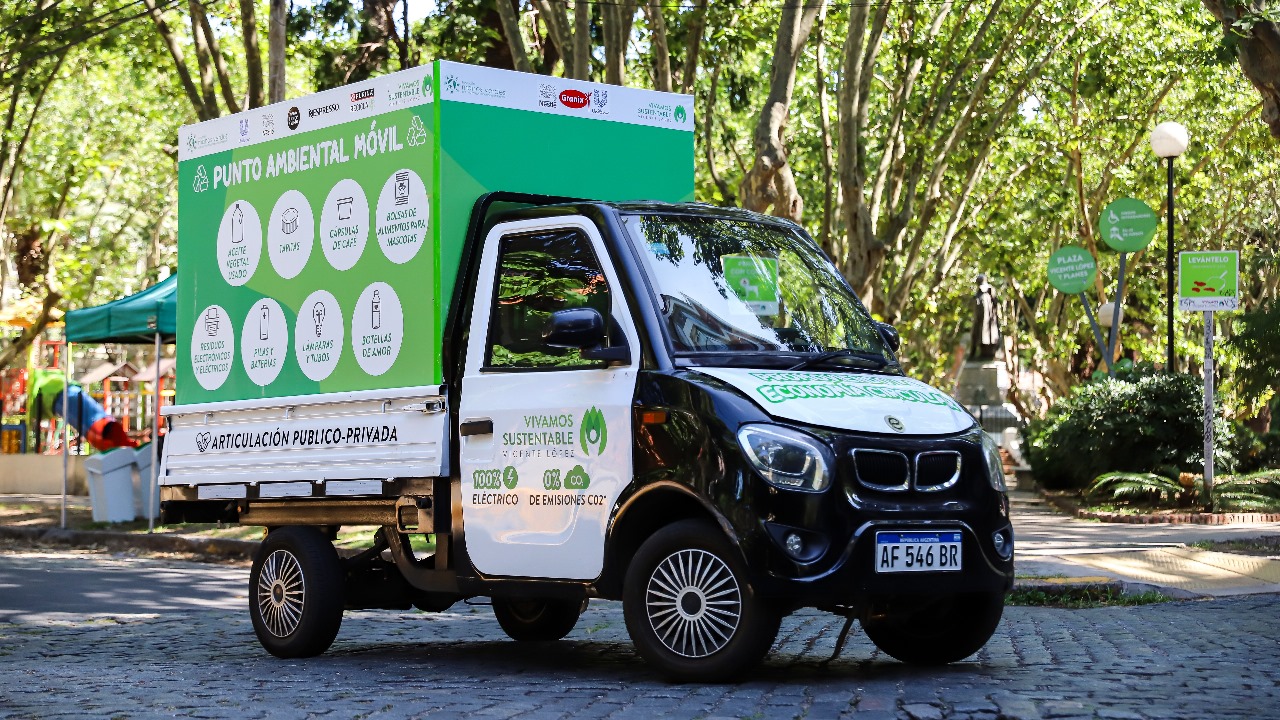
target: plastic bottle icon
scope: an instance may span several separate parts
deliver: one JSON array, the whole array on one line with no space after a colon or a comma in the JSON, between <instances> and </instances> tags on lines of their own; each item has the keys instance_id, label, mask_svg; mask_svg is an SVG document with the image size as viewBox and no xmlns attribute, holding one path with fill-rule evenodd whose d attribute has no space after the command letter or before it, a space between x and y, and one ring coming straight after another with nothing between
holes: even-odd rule
<instances>
[{"instance_id":1,"label":"plastic bottle icon","mask_svg":"<svg viewBox=\"0 0 1280 720\"><path fill-rule=\"evenodd\" d=\"M269 323L269 308L265 305L261 307L260 328L260 340L265 341L269 339L268 329Z\"/></svg>"},{"instance_id":2,"label":"plastic bottle icon","mask_svg":"<svg viewBox=\"0 0 1280 720\"><path fill-rule=\"evenodd\" d=\"M232 213L232 219L231 230L232 238L231 243L236 244L244 242L244 234L243 227L244 213L237 203L234 207Z\"/></svg>"},{"instance_id":3,"label":"plastic bottle icon","mask_svg":"<svg viewBox=\"0 0 1280 720\"><path fill-rule=\"evenodd\" d=\"M325 308L322 302L316 302L313 306L312 314L315 326L316 337L321 337L323 326L323 322L325 315Z\"/></svg>"},{"instance_id":4,"label":"plastic bottle icon","mask_svg":"<svg viewBox=\"0 0 1280 720\"><path fill-rule=\"evenodd\" d=\"M372 329L380 329L380 291L375 289L372 294L371 306L372 308Z\"/></svg>"}]
</instances>

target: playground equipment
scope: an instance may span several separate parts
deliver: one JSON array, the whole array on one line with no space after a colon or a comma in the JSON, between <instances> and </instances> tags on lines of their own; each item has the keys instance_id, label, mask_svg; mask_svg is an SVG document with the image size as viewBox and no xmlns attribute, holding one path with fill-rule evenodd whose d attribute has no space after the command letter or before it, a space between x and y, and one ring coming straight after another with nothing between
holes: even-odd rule
<instances>
[{"instance_id":1,"label":"playground equipment","mask_svg":"<svg viewBox=\"0 0 1280 720\"><path fill-rule=\"evenodd\" d=\"M97 450L103 451L119 447L136 447L137 443L130 439L123 425L77 384L67 383L65 374L59 370L35 370L31 390L28 396L28 414L37 428L43 418L61 417ZM65 418L63 412L66 407Z\"/></svg>"}]
</instances>

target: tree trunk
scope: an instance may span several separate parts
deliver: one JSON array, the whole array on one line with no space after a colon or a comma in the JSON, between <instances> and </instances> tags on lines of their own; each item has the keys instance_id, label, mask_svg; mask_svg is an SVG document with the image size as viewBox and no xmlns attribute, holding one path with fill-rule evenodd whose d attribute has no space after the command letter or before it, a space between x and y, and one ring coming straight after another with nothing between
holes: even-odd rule
<instances>
[{"instance_id":1,"label":"tree trunk","mask_svg":"<svg viewBox=\"0 0 1280 720\"><path fill-rule=\"evenodd\" d=\"M668 92L672 91L672 78L670 54L668 46L667 28L662 13L662 0L648 0L645 6L645 10L652 35L652 51L654 66L654 89L661 91Z\"/></svg>"},{"instance_id":2,"label":"tree trunk","mask_svg":"<svg viewBox=\"0 0 1280 720\"><path fill-rule=\"evenodd\" d=\"M1280 139L1280 24L1259 17L1269 4L1274 12L1275 2L1268 3L1264 0L1202 0L1207 9L1221 22L1226 33L1233 38L1238 50L1238 59L1244 75L1257 89L1263 101L1262 118L1274 138ZM1250 30L1237 29L1236 24L1242 19L1257 21Z\"/></svg>"},{"instance_id":3,"label":"tree trunk","mask_svg":"<svg viewBox=\"0 0 1280 720\"><path fill-rule=\"evenodd\" d=\"M865 300L870 300L869 282L885 255L885 247L874 234L871 213L866 202L866 149L861 143L866 99L862 96L865 40L869 6L855 3L850 9L849 27L845 44L839 100L838 146L842 220L847 237L848 256L843 261L844 271L855 292Z\"/></svg>"},{"instance_id":4,"label":"tree trunk","mask_svg":"<svg viewBox=\"0 0 1280 720\"><path fill-rule=\"evenodd\" d=\"M522 34L519 27L519 18L515 4L516 0L496 0L495 7L501 21L503 33L512 56L514 67L517 71L529 73L534 72Z\"/></svg>"},{"instance_id":5,"label":"tree trunk","mask_svg":"<svg viewBox=\"0 0 1280 720\"><path fill-rule=\"evenodd\" d=\"M838 256L835 246L833 230L835 205L834 200L834 172L833 145L829 117L829 105L825 65L825 10L819 16L817 23L815 78L819 104L819 126L822 149L823 211L819 228L819 244L833 258Z\"/></svg>"},{"instance_id":6,"label":"tree trunk","mask_svg":"<svg viewBox=\"0 0 1280 720\"><path fill-rule=\"evenodd\" d=\"M246 73L248 77L248 83L247 104L249 108L262 107L265 103L265 99L263 83L263 71L256 17L255 4L254 0L240 0L242 39L245 51L246 63Z\"/></svg>"},{"instance_id":7,"label":"tree trunk","mask_svg":"<svg viewBox=\"0 0 1280 720\"><path fill-rule=\"evenodd\" d=\"M201 32L207 43L224 101L230 114L238 113L241 109L237 100L232 86L228 69L219 47L217 40L202 6L197 3L193 4L200 9L198 18Z\"/></svg>"},{"instance_id":8,"label":"tree trunk","mask_svg":"<svg viewBox=\"0 0 1280 720\"><path fill-rule=\"evenodd\" d=\"M602 7L605 60L605 83L617 85L625 85L625 64L626 52L629 42L638 0L619 0L618 2L606 4Z\"/></svg>"},{"instance_id":9,"label":"tree trunk","mask_svg":"<svg viewBox=\"0 0 1280 720\"><path fill-rule=\"evenodd\" d=\"M573 65L572 78L589 81L591 77L591 36L590 32L591 16L591 5L586 2L574 2L573 51L571 56L561 51L567 59L572 56Z\"/></svg>"},{"instance_id":10,"label":"tree trunk","mask_svg":"<svg viewBox=\"0 0 1280 720\"><path fill-rule=\"evenodd\" d=\"M707 0L699 0L690 19L688 26L684 61L681 76L681 92L688 94L692 92L696 79L696 73L699 63L700 48L705 30L706 22Z\"/></svg>"},{"instance_id":11,"label":"tree trunk","mask_svg":"<svg viewBox=\"0 0 1280 720\"><path fill-rule=\"evenodd\" d=\"M784 137L800 54L818 15L826 3L806 4L806 0L788 0L782 11L772 62L769 94L758 120L754 135L755 160L739 188L744 208L758 212L767 212L796 221L801 219L803 207L788 160Z\"/></svg>"},{"instance_id":12,"label":"tree trunk","mask_svg":"<svg viewBox=\"0 0 1280 720\"><path fill-rule=\"evenodd\" d=\"M143 0L153 21L173 60L181 84L196 113L199 120L206 120L211 118L206 114L204 103L185 63L185 58L177 39L157 8L154 0Z\"/></svg>"},{"instance_id":13,"label":"tree trunk","mask_svg":"<svg viewBox=\"0 0 1280 720\"><path fill-rule=\"evenodd\" d=\"M198 0L189 0L188 4L202 99L207 117L216 118L221 114L217 102L211 52L205 35L201 27L204 16L203 7Z\"/></svg>"},{"instance_id":14,"label":"tree trunk","mask_svg":"<svg viewBox=\"0 0 1280 720\"><path fill-rule=\"evenodd\" d=\"M287 0L270 0L268 38L268 91L270 103L282 102L285 98L286 78L285 58L286 46L286 27L288 12Z\"/></svg>"}]
</instances>

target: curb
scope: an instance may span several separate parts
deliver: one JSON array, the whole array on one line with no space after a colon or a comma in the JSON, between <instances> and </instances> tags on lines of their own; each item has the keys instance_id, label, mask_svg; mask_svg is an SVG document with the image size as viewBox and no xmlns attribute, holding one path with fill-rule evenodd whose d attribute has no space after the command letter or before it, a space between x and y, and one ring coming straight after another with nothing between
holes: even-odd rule
<instances>
[{"instance_id":1,"label":"curb","mask_svg":"<svg viewBox=\"0 0 1280 720\"><path fill-rule=\"evenodd\" d=\"M1043 489L1037 487L1037 493L1051 506L1076 518L1110 523L1143 525L1156 524L1182 524L1211 525L1269 523L1280 522L1280 513L1182 513L1158 515L1137 515L1089 510L1081 507L1076 498L1068 495L1051 494Z\"/></svg>"},{"instance_id":2,"label":"curb","mask_svg":"<svg viewBox=\"0 0 1280 720\"><path fill-rule=\"evenodd\" d=\"M1063 597L1084 591L1130 596L1156 592L1176 600L1187 600L1200 599L1206 596L1182 589L1129 581L1087 582L1053 582L1036 579L1015 579L1014 590L1040 592L1050 597Z\"/></svg>"},{"instance_id":3,"label":"curb","mask_svg":"<svg viewBox=\"0 0 1280 720\"><path fill-rule=\"evenodd\" d=\"M138 534L107 531L81 531L56 528L0 526L0 538L14 539L45 543L80 547L103 546L113 550L141 549L158 552L183 553L219 560L251 560L260 543L256 541L239 540L220 538L203 538L172 534Z\"/></svg>"}]
</instances>

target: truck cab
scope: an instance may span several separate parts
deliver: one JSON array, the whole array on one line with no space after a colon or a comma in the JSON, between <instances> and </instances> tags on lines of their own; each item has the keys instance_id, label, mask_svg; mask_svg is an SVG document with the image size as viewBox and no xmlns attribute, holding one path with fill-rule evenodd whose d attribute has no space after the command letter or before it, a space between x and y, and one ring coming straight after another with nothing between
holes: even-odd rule
<instances>
[{"instance_id":1,"label":"truck cab","mask_svg":"<svg viewBox=\"0 0 1280 720\"><path fill-rule=\"evenodd\" d=\"M998 449L966 410L946 394L903 375L894 328L874 320L811 237L789 220L698 204L582 201L493 193L476 202L443 335L441 385L350 396L343 404L277 399L248 406L173 408L162 474L164 516L168 521L222 519L269 528L251 573L250 610L257 636L269 652L286 658L319 654L335 639L344 608L447 608L462 598L490 597L502 628L517 641L552 641L567 636L590 599L621 600L629 632L640 655L672 679L709 681L733 677L760 660L771 647L783 616L809 606L856 619L879 649L905 662L931 664L958 661L980 649L996 629L1013 575L1013 536ZM330 542L338 526L380 525L373 549L341 559ZM370 428L338 450L325 433L340 426ZM316 441L280 449L255 441L264 433ZM414 551L413 536L423 536L432 551ZM210 444L228 446L219 458L206 453Z\"/></svg>"}]
</instances>

